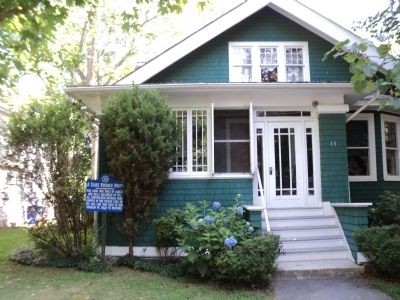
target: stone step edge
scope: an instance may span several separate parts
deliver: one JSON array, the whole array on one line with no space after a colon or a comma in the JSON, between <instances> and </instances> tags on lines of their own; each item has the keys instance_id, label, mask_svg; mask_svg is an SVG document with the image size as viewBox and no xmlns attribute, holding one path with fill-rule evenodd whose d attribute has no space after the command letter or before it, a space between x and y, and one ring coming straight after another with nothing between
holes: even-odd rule
<instances>
[{"instance_id":1,"label":"stone step edge","mask_svg":"<svg viewBox=\"0 0 400 300\"><path fill-rule=\"evenodd\" d=\"M283 242L289 242L304 241L308 241L325 240L329 240L342 239L344 238L340 235L331 235L327 236L319 236L301 237L292 238L288 237L280 237L280 240Z\"/></svg>"},{"instance_id":2,"label":"stone step edge","mask_svg":"<svg viewBox=\"0 0 400 300\"><path fill-rule=\"evenodd\" d=\"M364 267L357 267L351 268L330 268L322 269L300 270L281 270L277 269L274 273L273 280L288 280L297 279L301 280L308 279L318 279L325 278L323 279L334 278L357 278L363 275L364 271Z\"/></svg>"},{"instance_id":3,"label":"stone step edge","mask_svg":"<svg viewBox=\"0 0 400 300\"><path fill-rule=\"evenodd\" d=\"M279 231L296 230L301 230L318 229L330 229L334 228L339 229L339 226L337 225L317 225L319 226L314 225L312 226L283 226L271 227L271 232Z\"/></svg>"},{"instance_id":4,"label":"stone step edge","mask_svg":"<svg viewBox=\"0 0 400 300\"><path fill-rule=\"evenodd\" d=\"M269 222L270 221L281 220L293 220L310 219L336 219L334 215L330 215L312 216L304 216L298 215L300 216L294 216L276 217L268 217Z\"/></svg>"},{"instance_id":5,"label":"stone step edge","mask_svg":"<svg viewBox=\"0 0 400 300\"><path fill-rule=\"evenodd\" d=\"M324 252L337 252L346 251L347 253L347 248L344 246L337 246L335 247L322 247L302 248L293 248L284 250L284 255L287 254L310 253L315 252L319 253Z\"/></svg>"}]
</instances>

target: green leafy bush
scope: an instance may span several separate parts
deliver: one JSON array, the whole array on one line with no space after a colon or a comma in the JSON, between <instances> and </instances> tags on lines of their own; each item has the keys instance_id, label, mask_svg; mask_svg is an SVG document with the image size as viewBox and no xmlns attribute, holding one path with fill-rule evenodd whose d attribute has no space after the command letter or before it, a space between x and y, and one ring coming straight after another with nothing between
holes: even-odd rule
<instances>
[{"instance_id":1,"label":"green leafy bush","mask_svg":"<svg viewBox=\"0 0 400 300\"><path fill-rule=\"evenodd\" d=\"M17 249L12 252L9 259L14 262L23 265L45 266L49 266L49 263L47 258L43 253L42 251L36 249L28 248L20 248L22 249Z\"/></svg>"},{"instance_id":2,"label":"green leafy bush","mask_svg":"<svg viewBox=\"0 0 400 300\"><path fill-rule=\"evenodd\" d=\"M180 253L175 249L178 245L178 233L176 229L179 225L183 225L185 222L185 216L182 210L174 209L169 209L164 215L159 218L154 220L153 222L155 233L155 244L160 255L170 258L175 258Z\"/></svg>"},{"instance_id":3,"label":"green leafy bush","mask_svg":"<svg viewBox=\"0 0 400 300\"><path fill-rule=\"evenodd\" d=\"M390 225L395 224L400 225L400 193L392 193L387 191L380 197L380 201L376 203L376 206L370 210L370 215L369 213L370 221L371 225L377 226Z\"/></svg>"},{"instance_id":4,"label":"green leafy bush","mask_svg":"<svg viewBox=\"0 0 400 300\"><path fill-rule=\"evenodd\" d=\"M135 270L147 272L157 273L164 276L175 277L173 278L184 276L186 273L186 267L181 260L167 261L163 260L141 259L131 256L127 255L119 258L117 264L119 266L123 266L128 267Z\"/></svg>"},{"instance_id":5,"label":"green leafy bush","mask_svg":"<svg viewBox=\"0 0 400 300\"><path fill-rule=\"evenodd\" d=\"M77 269L82 271L96 273L101 273L110 272L111 270L111 266L107 259L100 256L94 256L90 258L82 261L78 264Z\"/></svg>"},{"instance_id":6,"label":"green leafy bush","mask_svg":"<svg viewBox=\"0 0 400 300\"><path fill-rule=\"evenodd\" d=\"M360 230L355 234L355 238L359 251L363 253L368 260L368 265L372 271L386 274L395 277L400 277L400 225L390 225L392 226L373 227Z\"/></svg>"},{"instance_id":7,"label":"green leafy bush","mask_svg":"<svg viewBox=\"0 0 400 300\"><path fill-rule=\"evenodd\" d=\"M202 277L209 277L214 276L216 269L216 262L218 257L229 248L233 248L240 242L250 238L254 232L252 225L243 218L243 208L239 203L240 194L237 196L235 205L231 207L221 207L220 202L214 202L211 208L207 201L200 202L199 207L189 202L184 211L186 225L178 225L177 228L179 246L188 254L185 260L188 265L188 273L195 275L199 275Z\"/></svg>"},{"instance_id":8,"label":"green leafy bush","mask_svg":"<svg viewBox=\"0 0 400 300\"><path fill-rule=\"evenodd\" d=\"M242 241L235 249L226 251L217 257L217 277L221 279L252 285L268 285L271 280L275 261L282 252L280 241L278 236L274 235L262 235Z\"/></svg>"}]
</instances>

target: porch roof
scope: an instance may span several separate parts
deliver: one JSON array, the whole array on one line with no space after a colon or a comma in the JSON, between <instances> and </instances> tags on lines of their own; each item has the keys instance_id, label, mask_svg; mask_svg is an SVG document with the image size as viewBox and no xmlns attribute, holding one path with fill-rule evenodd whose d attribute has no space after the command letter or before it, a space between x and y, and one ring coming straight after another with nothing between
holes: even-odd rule
<instances>
[{"instance_id":1,"label":"porch roof","mask_svg":"<svg viewBox=\"0 0 400 300\"><path fill-rule=\"evenodd\" d=\"M243 97L268 97L274 96L293 97L297 95L310 98L317 100L323 96L332 96L341 97L346 104L351 103L362 98L362 96L356 94L349 83L285 83L280 83L180 83L158 84L147 84L139 85L139 89L156 89L163 95L170 99L187 97L188 101L194 97L205 99L214 99L222 96L226 99L230 97L238 98ZM92 112L101 113L101 106L114 94L120 91L132 89L132 85L109 85L107 86L82 86L66 87L64 90L67 94L75 99L83 102Z\"/></svg>"}]
</instances>

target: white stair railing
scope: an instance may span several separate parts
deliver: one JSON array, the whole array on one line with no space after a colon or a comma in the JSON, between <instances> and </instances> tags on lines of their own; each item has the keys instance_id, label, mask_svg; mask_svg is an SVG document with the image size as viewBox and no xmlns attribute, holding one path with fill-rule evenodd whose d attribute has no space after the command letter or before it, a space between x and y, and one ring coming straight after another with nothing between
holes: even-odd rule
<instances>
[{"instance_id":1,"label":"white stair railing","mask_svg":"<svg viewBox=\"0 0 400 300\"><path fill-rule=\"evenodd\" d=\"M263 205L263 209L264 217L266 225L267 232L270 232L270 226L267 213L266 204L266 200L264 191L263 187L259 170L259 168L257 168L256 174L257 172L258 191L260 194L262 201Z\"/></svg>"}]
</instances>

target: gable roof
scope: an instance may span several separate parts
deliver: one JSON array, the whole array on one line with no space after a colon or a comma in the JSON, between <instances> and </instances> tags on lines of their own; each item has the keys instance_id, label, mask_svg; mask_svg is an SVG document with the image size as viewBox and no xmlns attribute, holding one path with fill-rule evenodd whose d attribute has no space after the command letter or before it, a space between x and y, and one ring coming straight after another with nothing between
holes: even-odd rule
<instances>
[{"instance_id":1,"label":"gable roof","mask_svg":"<svg viewBox=\"0 0 400 300\"><path fill-rule=\"evenodd\" d=\"M294 0L247 0L229 11L169 48L149 61L114 84L142 84L152 77L209 41L260 10L267 6L333 44L348 39L352 42L361 42L362 39L348 30L304 5ZM368 55L376 56L374 49L369 49L370 53L367 52Z\"/></svg>"}]
</instances>

